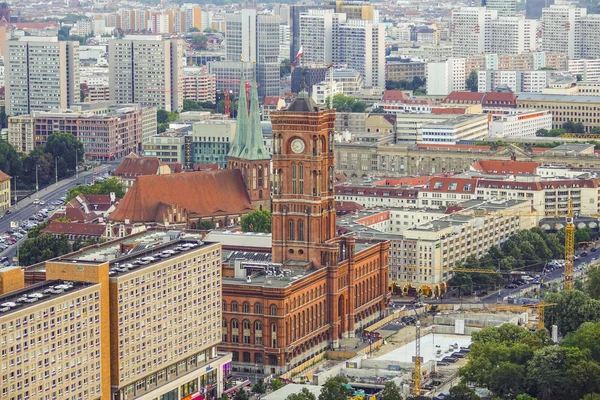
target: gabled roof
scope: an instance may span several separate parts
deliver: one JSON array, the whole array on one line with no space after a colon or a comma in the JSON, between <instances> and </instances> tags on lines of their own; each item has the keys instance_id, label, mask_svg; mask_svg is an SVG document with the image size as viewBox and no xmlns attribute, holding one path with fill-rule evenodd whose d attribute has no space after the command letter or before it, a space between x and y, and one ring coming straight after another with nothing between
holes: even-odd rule
<instances>
[{"instance_id":1,"label":"gabled roof","mask_svg":"<svg viewBox=\"0 0 600 400\"><path fill-rule=\"evenodd\" d=\"M253 210L243 178L239 170L222 169L217 171L206 171L164 175L155 175L141 176L137 179L108 219L115 221L123 221L128 220L132 223L141 222L156 222L162 204L177 205L187 211L188 215L203 217L243 214Z\"/></svg>"},{"instance_id":2,"label":"gabled roof","mask_svg":"<svg viewBox=\"0 0 600 400\"><path fill-rule=\"evenodd\" d=\"M64 234L68 235L69 234L89 236L102 236L105 232L105 225L93 224L82 223L64 222L58 222L54 221L41 231L41 233Z\"/></svg>"},{"instance_id":3,"label":"gabled roof","mask_svg":"<svg viewBox=\"0 0 600 400\"><path fill-rule=\"evenodd\" d=\"M485 174L504 175L508 175L508 174L516 176L521 175L535 175L537 168L542 164L537 162L517 161L486 160L479 160L472 165L472 169L479 171Z\"/></svg>"},{"instance_id":4,"label":"gabled roof","mask_svg":"<svg viewBox=\"0 0 600 400\"><path fill-rule=\"evenodd\" d=\"M122 161L113 172L112 175L122 177L134 177L146 175L154 175L158 173L159 167L167 165L156 157L134 157L130 155L124 158Z\"/></svg>"},{"instance_id":5,"label":"gabled roof","mask_svg":"<svg viewBox=\"0 0 600 400\"><path fill-rule=\"evenodd\" d=\"M235 135L228 154L228 157L239 158L240 155L246 144L246 137L249 127L247 104L245 81L244 72L242 67L241 73L238 106Z\"/></svg>"},{"instance_id":6,"label":"gabled roof","mask_svg":"<svg viewBox=\"0 0 600 400\"><path fill-rule=\"evenodd\" d=\"M12 177L8 175L2 171L0 171L0 182L4 182L11 179Z\"/></svg>"},{"instance_id":7,"label":"gabled roof","mask_svg":"<svg viewBox=\"0 0 600 400\"><path fill-rule=\"evenodd\" d=\"M277 106L280 100L284 100L281 97L277 96L273 96L271 97L265 97L263 104L266 106Z\"/></svg>"},{"instance_id":8,"label":"gabled roof","mask_svg":"<svg viewBox=\"0 0 600 400\"><path fill-rule=\"evenodd\" d=\"M442 104L482 104L486 93L472 92L468 92L454 91L447 95L442 102Z\"/></svg>"},{"instance_id":9,"label":"gabled roof","mask_svg":"<svg viewBox=\"0 0 600 400\"><path fill-rule=\"evenodd\" d=\"M496 107L516 107L516 103L517 97L514 93L506 92L485 92L485 97L482 105L489 107L493 106Z\"/></svg>"},{"instance_id":10,"label":"gabled roof","mask_svg":"<svg viewBox=\"0 0 600 400\"><path fill-rule=\"evenodd\" d=\"M382 100L384 102L402 102L408 99L408 98L402 91L398 90L386 90L384 93Z\"/></svg>"},{"instance_id":11,"label":"gabled roof","mask_svg":"<svg viewBox=\"0 0 600 400\"><path fill-rule=\"evenodd\" d=\"M429 183L420 191L429 192L446 192L468 194L474 194L476 189L478 180L470 178L446 177L432 177Z\"/></svg>"}]
</instances>

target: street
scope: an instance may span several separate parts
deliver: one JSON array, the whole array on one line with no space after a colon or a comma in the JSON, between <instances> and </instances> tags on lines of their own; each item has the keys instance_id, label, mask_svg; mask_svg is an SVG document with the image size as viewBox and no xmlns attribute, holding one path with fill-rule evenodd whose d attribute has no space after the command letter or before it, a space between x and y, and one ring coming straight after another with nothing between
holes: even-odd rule
<instances>
[{"instance_id":1,"label":"street","mask_svg":"<svg viewBox=\"0 0 600 400\"><path fill-rule=\"evenodd\" d=\"M115 167L109 164L99 166L92 170L79 173L79 178L74 177L62 180L45 188L18 202L16 207L13 205L10 209L11 213L0 217L0 233L4 232L10 229L11 221L21 221L29 219L32 215L36 214L38 210L47 207L44 205L34 205L33 202L36 198L44 200L48 203L61 197L66 195L67 191L71 188L90 181L91 174L103 174ZM10 261L16 255L17 247L26 237L25 237L2 252L0 257L8 257Z\"/></svg>"}]
</instances>

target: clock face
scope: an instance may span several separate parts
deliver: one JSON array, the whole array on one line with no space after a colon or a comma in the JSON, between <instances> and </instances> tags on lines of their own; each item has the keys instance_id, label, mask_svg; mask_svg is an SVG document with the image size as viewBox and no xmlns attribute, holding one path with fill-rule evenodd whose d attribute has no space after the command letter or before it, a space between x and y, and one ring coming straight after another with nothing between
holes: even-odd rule
<instances>
[{"instance_id":1,"label":"clock face","mask_svg":"<svg viewBox=\"0 0 600 400\"><path fill-rule=\"evenodd\" d=\"M294 153L298 154L302 153L305 149L305 144L303 140L298 138L295 138L291 143L291 148Z\"/></svg>"}]
</instances>

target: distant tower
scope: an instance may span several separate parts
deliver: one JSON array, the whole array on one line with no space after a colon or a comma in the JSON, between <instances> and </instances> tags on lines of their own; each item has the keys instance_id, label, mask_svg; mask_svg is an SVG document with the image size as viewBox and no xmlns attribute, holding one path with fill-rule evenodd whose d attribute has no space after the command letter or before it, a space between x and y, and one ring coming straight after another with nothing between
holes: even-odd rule
<instances>
[{"instance_id":1,"label":"distant tower","mask_svg":"<svg viewBox=\"0 0 600 400\"><path fill-rule=\"evenodd\" d=\"M240 96L238 102L237 120L235 137L228 155L228 168L241 170L252 205L259 210L270 210L270 155L264 145L259 109L256 76L256 65L250 94L250 114L248 118L245 82L242 63L242 73L240 81Z\"/></svg>"},{"instance_id":2,"label":"distant tower","mask_svg":"<svg viewBox=\"0 0 600 400\"><path fill-rule=\"evenodd\" d=\"M6 2L2 2L1 4L0 2L0 23L9 23L10 21L10 7Z\"/></svg>"}]
</instances>

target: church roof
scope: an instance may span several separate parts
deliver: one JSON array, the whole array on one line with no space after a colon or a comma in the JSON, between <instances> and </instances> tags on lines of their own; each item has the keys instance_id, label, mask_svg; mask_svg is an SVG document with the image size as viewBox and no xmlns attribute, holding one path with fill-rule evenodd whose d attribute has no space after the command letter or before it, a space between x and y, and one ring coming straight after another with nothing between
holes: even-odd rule
<instances>
[{"instance_id":1,"label":"church roof","mask_svg":"<svg viewBox=\"0 0 600 400\"><path fill-rule=\"evenodd\" d=\"M109 219L115 221L123 221L128 220L132 223L141 222L154 222L158 220L165 209L164 205L177 205L187 211L188 215L204 217L239 214L245 214L253 209L240 170L223 169L216 171L191 172L167 175L148 175L138 177L114 211L110 214Z\"/></svg>"},{"instance_id":2,"label":"church roof","mask_svg":"<svg viewBox=\"0 0 600 400\"><path fill-rule=\"evenodd\" d=\"M319 107L311 97L304 91L301 91L298 95L294 101L287 107L286 111L299 112L319 112Z\"/></svg>"},{"instance_id":3,"label":"church roof","mask_svg":"<svg viewBox=\"0 0 600 400\"><path fill-rule=\"evenodd\" d=\"M242 75L240 81L240 97L238 103L238 116L234 141L228 156L232 158L238 158L246 160L266 160L270 159L270 155L264 145L260 115L256 79L256 72L255 70L254 77L251 87L250 100L250 107L249 118L246 104L245 86L246 84L242 70Z\"/></svg>"}]
</instances>

